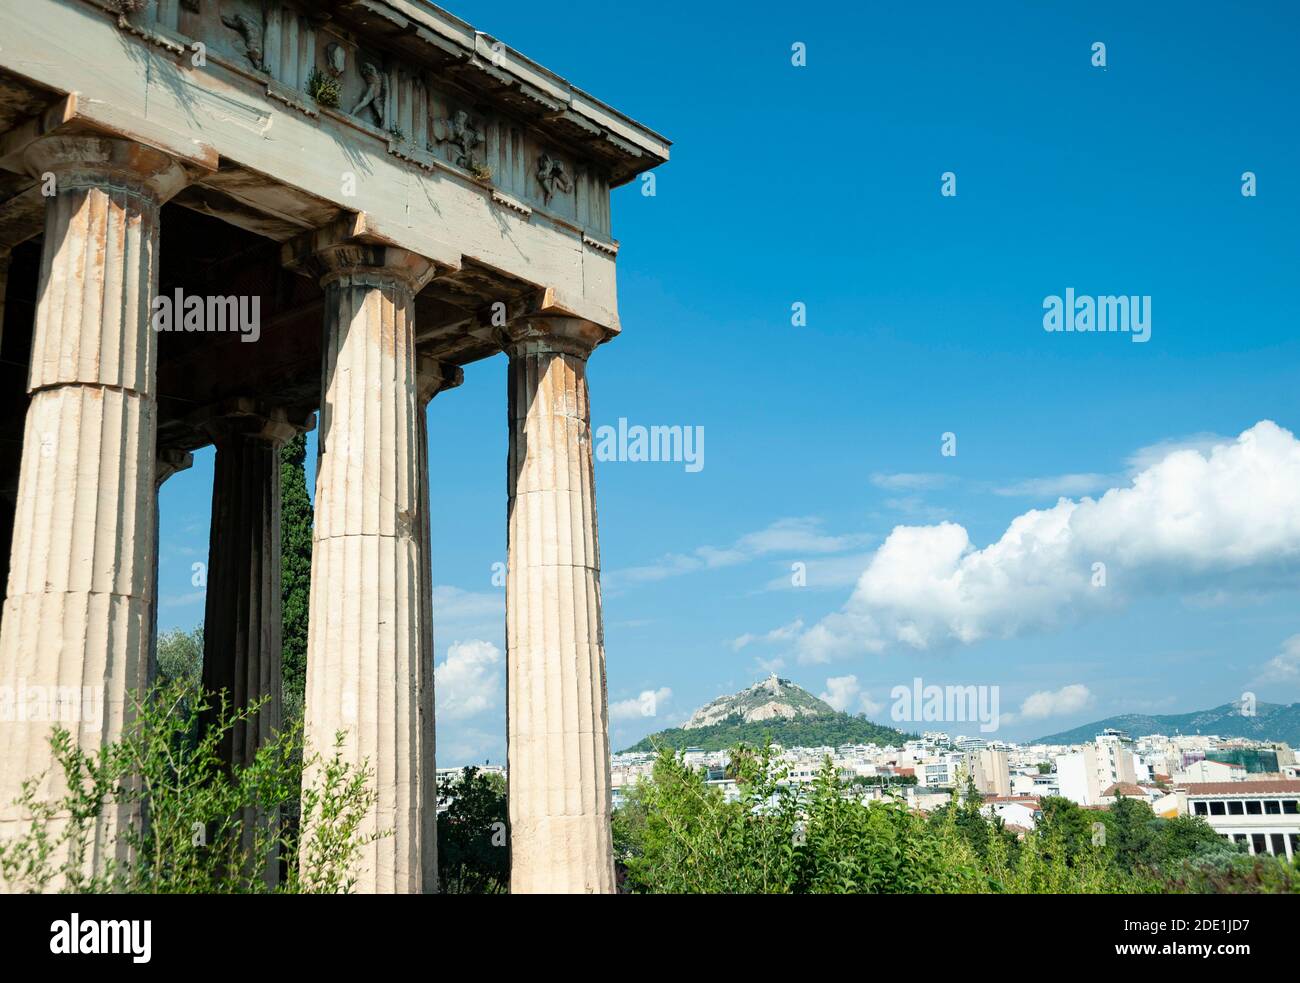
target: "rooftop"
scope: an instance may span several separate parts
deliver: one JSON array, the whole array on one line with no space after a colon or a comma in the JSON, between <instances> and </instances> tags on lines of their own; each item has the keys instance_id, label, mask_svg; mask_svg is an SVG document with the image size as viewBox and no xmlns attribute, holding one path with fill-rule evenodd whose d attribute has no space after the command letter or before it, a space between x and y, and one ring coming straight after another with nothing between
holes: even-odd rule
<instances>
[{"instance_id":1,"label":"rooftop","mask_svg":"<svg viewBox=\"0 0 1300 983\"><path fill-rule=\"evenodd\" d=\"M1282 781L1250 781L1189 783L1177 786L1189 795L1222 795L1272 797L1281 794L1300 794L1300 780L1284 780Z\"/></svg>"}]
</instances>

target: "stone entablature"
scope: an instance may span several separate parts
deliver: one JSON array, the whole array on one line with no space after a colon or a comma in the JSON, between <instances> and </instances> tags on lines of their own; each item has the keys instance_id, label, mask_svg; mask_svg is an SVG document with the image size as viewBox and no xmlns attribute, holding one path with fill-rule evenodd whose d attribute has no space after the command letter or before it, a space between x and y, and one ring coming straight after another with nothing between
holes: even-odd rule
<instances>
[{"instance_id":1,"label":"stone entablature","mask_svg":"<svg viewBox=\"0 0 1300 983\"><path fill-rule=\"evenodd\" d=\"M610 235L609 190L667 158L668 142L431 4L366 0L300 7L289 1L264 4L259 0L152 0L141 10L122 16L124 26L181 58L190 58L195 40L204 43L208 58L267 83L267 95L312 116L323 116L366 131L386 144L389 152L427 170L442 165L608 242ZM118 0L93 0L112 11ZM319 99L321 87L333 97Z\"/></svg>"}]
</instances>

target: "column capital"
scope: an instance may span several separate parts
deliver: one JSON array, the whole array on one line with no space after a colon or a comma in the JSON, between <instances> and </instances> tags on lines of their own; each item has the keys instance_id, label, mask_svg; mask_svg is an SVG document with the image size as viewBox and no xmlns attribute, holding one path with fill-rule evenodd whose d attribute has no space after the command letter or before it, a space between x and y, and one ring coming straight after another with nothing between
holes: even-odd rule
<instances>
[{"instance_id":1,"label":"column capital","mask_svg":"<svg viewBox=\"0 0 1300 983\"><path fill-rule=\"evenodd\" d=\"M159 487L175 474L191 468L193 463L193 455L189 452L176 448L163 448L158 451L155 473L155 487Z\"/></svg>"},{"instance_id":2,"label":"column capital","mask_svg":"<svg viewBox=\"0 0 1300 983\"><path fill-rule=\"evenodd\" d=\"M436 273L436 265L433 260L383 240L367 229L365 215L355 215L292 239L282 245L281 260L286 267L302 274L318 278L322 286L337 279L380 286L393 281L404 283L414 294L419 292Z\"/></svg>"},{"instance_id":3,"label":"column capital","mask_svg":"<svg viewBox=\"0 0 1300 983\"><path fill-rule=\"evenodd\" d=\"M127 139L93 134L53 134L37 138L23 150L23 164L33 177L54 173L58 187L72 187L117 185L165 203L189 182L189 175L178 161L163 151Z\"/></svg>"},{"instance_id":4,"label":"column capital","mask_svg":"<svg viewBox=\"0 0 1300 983\"><path fill-rule=\"evenodd\" d=\"M262 441L277 447L300 432L310 431L315 425L314 413L271 406L250 397L237 397L198 411L190 416L189 420L195 427L204 430L218 445L235 437Z\"/></svg>"},{"instance_id":5,"label":"column capital","mask_svg":"<svg viewBox=\"0 0 1300 983\"><path fill-rule=\"evenodd\" d=\"M458 387L463 383L464 375L462 368L425 355L420 355L417 360L416 372L417 380L417 391L421 402L426 403L441 392Z\"/></svg>"},{"instance_id":6,"label":"column capital","mask_svg":"<svg viewBox=\"0 0 1300 983\"><path fill-rule=\"evenodd\" d=\"M533 353L559 353L586 359L596 346L613 338L617 332L586 319L568 316L529 316L512 321L500 331L499 342L503 350L512 356Z\"/></svg>"}]
</instances>

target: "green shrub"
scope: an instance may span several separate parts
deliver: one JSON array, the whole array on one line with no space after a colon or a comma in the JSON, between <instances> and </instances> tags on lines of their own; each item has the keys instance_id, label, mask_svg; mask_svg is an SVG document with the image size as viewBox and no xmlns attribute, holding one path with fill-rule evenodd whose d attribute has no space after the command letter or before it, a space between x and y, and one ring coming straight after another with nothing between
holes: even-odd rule
<instances>
[{"instance_id":1,"label":"green shrub","mask_svg":"<svg viewBox=\"0 0 1300 983\"><path fill-rule=\"evenodd\" d=\"M79 747L65 728L55 728L49 738L57 775L39 775L25 782L18 803L30 820L22 834L0 845L0 878L11 891L81 893L334 893L350 891L360 848L384 833L360 834L360 824L375 802L368 767L354 768L341 758L343 734L337 734L333 756L311 755L314 783L303 789L301 727L288 728L263 744L249 766L226 768L220 756L222 735L258 714L260 705L232 711L222 698L213 707L192 680L178 679L158 683L133 704L132 714L121 738L91 753ZM302 796L301 834L286 829L280 819L281 811ZM279 864L285 872L278 885L264 875ZM213 722L204 729L200 722L211 708ZM49 798L41 796L45 787L62 789Z\"/></svg>"},{"instance_id":2,"label":"green shrub","mask_svg":"<svg viewBox=\"0 0 1300 983\"><path fill-rule=\"evenodd\" d=\"M728 803L720 790L670 750L661 751L650 778L637 784L613 819L613 837L626 891L655 893L1127 893L1235 891L1273 892L1298 890L1296 870L1275 858L1243 857L1198 819L1159 820L1143 802L1119 803L1112 812L1086 811L1066 799L1044 799L1037 828L1018 839L998 819L981 815L981 797L953 793L948 805L927 816L910 810L897 794L866 802L852 783L841 784L828 757L814 782L804 787L792 782L769 746L757 750L741 747L731 753L738 798ZM1105 823L1106 836L1094 835L1094 822Z\"/></svg>"}]
</instances>

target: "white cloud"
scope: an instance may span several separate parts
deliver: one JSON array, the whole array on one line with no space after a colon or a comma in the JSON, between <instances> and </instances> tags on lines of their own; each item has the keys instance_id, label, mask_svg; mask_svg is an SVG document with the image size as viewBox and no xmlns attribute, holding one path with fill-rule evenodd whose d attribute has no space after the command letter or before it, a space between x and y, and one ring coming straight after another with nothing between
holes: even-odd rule
<instances>
[{"instance_id":1,"label":"white cloud","mask_svg":"<svg viewBox=\"0 0 1300 983\"><path fill-rule=\"evenodd\" d=\"M860 688L855 674L836 677L831 677L826 680L826 688L819 697L837 711L844 711L853 703L860 693Z\"/></svg>"},{"instance_id":2,"label":"white cloud","mask_svg":"<svg viewBox=\"0 0 1300 983\"><path fill-rule=\"evenodd\" d=\"M1276 682L1293 683L1300 682L1300 633L1287 638L1283 643L1281 652L1265 665L1257 681L1262 682Z\"/></svg>"},{"instance_id":3,"label":"white cloud","mask_svg":"<svg viewBox=\"0 0 1300 983\"><path fill-rule=\"evenodd\" d=\"M940 473L884 473L878 472L871 475L871 483L877 487L888 490L899 491L911 491L932 489L946 486L952 481L951 476Z\"/></svg>"},{"instance_id":4,"label":"white cloud","mask_svg":"<svg viewBox=\"0 0 1300 983\"><path fill-rule=\"evenodd\" d=\"M885 508L905 515L912 519L932 522L946 519L951 516L951 511L945 507L933 506L917 495L909 495L898 497L891 497L884 500L883 504Z\"/></svg>"},{"instance_id":5,"label":"white cloud","mask_svg":"<svg viewBox=\"0 0 1300 983\"><path fill-rule=\"evenodd\" d=\"M1136 472L1145 470L1162 461L1172 453L1184 450L1193 450L1207 456L1216 446L1233 443L1234 437L1208 432L1201 432L1192 435L1160 441L1140 448L1128 457L1127 463L1131 471Z\"/></svg>"},{"instance_id":6,"label":"white cloud","mask_svg":"<svg viewBox=\"0 0 1300 983\"><path fill-rule=\"evenodd\" d=\"M995 494L1003 496L1044 498L1085 495L1109 487L1116 480L1115 476L1095 473L1081 473L1029 479L993 489Z\"/></svg>"},{"instance_id":7,"label":"white cloud","mask_svg":"<svg viewBox=\"0 0 1300 983\"><path fill-rule=\"evenodd\" d=\"M432 588L433 607L436 624L487 617L503 616L504 608L504 596L501 591L477 593L467 591L450 585L439 585Z\"/></svg>"},{"instance_id":8,"label":"white cloud","mask_svg":"<svg viewBox=\"0 0 1300 983\"><path fill-rule=\"evenodd\" d=\"M804 560L803 586L794 589L816 591L854 586L872 553L857 552L836 556L823 556ZM793 589L793 570L787 569L764 585L766 591Z\"/></svg>"},{"instance_id":9,"label":"white cloud","mask_svg":"<svg viewBox=\"0 0 1300 983\"><path fill-rule=\"evenodd\" d=\"M797 636L804 626L802 619L796 619L795 621L771 630L761 635L746 633L732 640L731 645L733 651L739 651L751 644L758 642L769 643L788 640Z\"/></svg>"},{"instance_id":10,"label":"white cloud","mask_svg":"<svg viewBox=\"0 0 1300 983\"><path fill-rule=\"evenodd\" d=\"M609 719L614 720L627 720L657 717L665 710L672 696L672 690L666 686L655 690L644 690L636 697L612 703L609 707Z\"/></svg>"},{"instance_id":11,"label":"white cloud","mask_svg":"<svg viewBox=\"0 0 1300 983\"><path fill-rule=\"evenodd\" d=\"M702 546L687 554L667 554L651 564L614 571L605 577L608 582L652 582L704 570L733 566L773 554L803 556L835 553L860 545L863 537L827 535L820 530L821 521L813 517L779 519L763 529L743 535L729 547Z\"/></svg>"},{"instance_id":12,"label":"white cloud","mask_svg":"<svg viewBox=\"0 0 1300 983\"><path fill-rule=\"evenodd\" d=\"M867 692L862 690L855 675L836 676L826 679L825 689L818 697L839 712L863 712L869 715L875 715L882 709L882 705L873 701Z\"/></svg>"},{"instance_id":13,"label":"white cloud","mask_svg":"<svg viewBox=\"0 0 1300 983\"><path fill-rule=\"evenodd\" d=\"M1055 691L1040 691L1032 694L1024 700L1017 714L1002 714L1002 723L1008 724L1068 715L1079 711L1091 705L1093 701L1093 695L1085 684L1072 684Z\"/></svg>"},{"instance_id":14,"label":"white cloud","mask_svg":"<svg viewBox=\"0 0 1300 983\"><path fill-rule=\"evenodd\" d=\"M1276 584L1282 579L1292 583L1300 566L1300 440L1272 422L1263 420L1228 444L1218 444L1206 452L1182 446L1134 476L1129 486L1111 489L1097 499L1060 499L1052 508L1028 511L1014 518L998 542L977 549L962 525L897 526L872 556L844 608L813 626L796 641L800 661L816 662L899 644L924 649L1049 629L1148 593L1203 590L1208 586ZM1106 586L1094 586L1094 563L1105 563Z\"/></svg>"},{"instance_id":15,"label":"white cloud","mask_svg":"<svg viewBox=\"0 0 1300 983\"><path fill-rule=\"evenodd\" d=\"M192 592L165 596L160 602L160 608L186 607L203 601L207 598L205 589Z\"/></svg>"},{"instance_id":16,"label":"white cloud","mask_svg":"<svg viewBox=\"0 0 1300 983\"><path fill-rule=\"evenodd\" d=\"M458 720L467 718L497 706L504 682L500 671L501 654L497 647L489 642L480 640L453 643L448 649L446 659L435 668L435 690L437 715L444 720Z\"/></svg>"}]
</instances>

